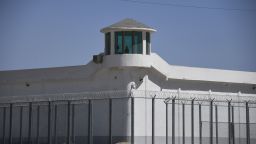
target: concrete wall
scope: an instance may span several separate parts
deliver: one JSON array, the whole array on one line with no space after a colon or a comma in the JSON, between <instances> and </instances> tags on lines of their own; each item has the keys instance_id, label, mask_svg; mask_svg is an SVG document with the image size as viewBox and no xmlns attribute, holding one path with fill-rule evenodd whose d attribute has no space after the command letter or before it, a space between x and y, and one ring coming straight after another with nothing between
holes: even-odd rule
<instances>
[{"instance_id":1,"label":"concrete wall","mask_svg":"<svg viewBox=\"0 0 256 144\"><path fill-rule=\"evenodd\" d=\"M177 71L172 75L173 71L166 62L159 59L157 55L152 54L151 56L143 55L114 55L104 57L103 64L95 64L91 62L87 65L83 66L43 69L0 72L0 97L20 96L37 95L72 93L92 92L97 91L111 91L126 90L129 92L132 88L145 92L139 95L140 99L135 99L134 125L135 142L138 144L147 144L151 142L152 130L152 98L148 91L164 91L174 89L202 91L231 92L235 93L239 92L246 93L255 94L256 90L253 88L254 84L250 83L242 83L223 81L204 80L182 79ZM119 137L126 136L116 141L122 141L131 135L131 120L130 101L120 101L113 104L113 132L113 136ZM95 102L94 109L94 131L95 136L102 136L106 138L108 129L107 113L106 115L107 104L103 102ZM160 144L165 142L165 105L163 100L157 99L155 103L155 127L156 143ZM182 130L182 110L181 105L175 105L175 130L177 142L181 142ZM189 102L186 102L185 111L186 117L185 121L186 129L186 138L189 142L191 134L191 106ZM245 117L244 108L234 108L235 113L234 118L235 123L244 123ZM194 125L195 131L195 142L198 141L199 124L198 119L199 115L198 110L198 105L194 106L194 115L195 121ZM219 107L219 121L223 122L227 122L227 107ZM207 105L202 108L202 121L209 121L209 103L204 103ZM252 109L250 118L251 122L255 122L256 116L256 110ZM170 104L169 111L169 115L170 119L172 114L172 109ZM171 136L171 119L170 121L169 132ZM84 109L77 110L78 113L83 113ZM241 131L241 137L245 137L243 131ZM81 119L85 118L87 115L81 115ZM82 125L84 123L78 122ZM206 133L205 137L207 137L207 131Z\"/></svg>"}]
</instances>

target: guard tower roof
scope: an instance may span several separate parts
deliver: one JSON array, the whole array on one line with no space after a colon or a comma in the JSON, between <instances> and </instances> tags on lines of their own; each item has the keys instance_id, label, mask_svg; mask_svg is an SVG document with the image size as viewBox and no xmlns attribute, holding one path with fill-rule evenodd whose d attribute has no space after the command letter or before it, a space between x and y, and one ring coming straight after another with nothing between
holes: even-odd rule
<instances>
[{"instance_id":1,"label":"guard tower roof","mask_svg":"<svg viewBox=\"0 0 256 144\"><path fill-rule=\"evenodd\" d=\"M133 19L128 18L123 20L122 20L109 26L102 29L101 30L102 33L105 33L111 31L115 31L122 30L126 31L135 30L139 30L152 32L156 32L156 30L151 27L148 26L144 24Z\"/></svg>"}]
</instances>

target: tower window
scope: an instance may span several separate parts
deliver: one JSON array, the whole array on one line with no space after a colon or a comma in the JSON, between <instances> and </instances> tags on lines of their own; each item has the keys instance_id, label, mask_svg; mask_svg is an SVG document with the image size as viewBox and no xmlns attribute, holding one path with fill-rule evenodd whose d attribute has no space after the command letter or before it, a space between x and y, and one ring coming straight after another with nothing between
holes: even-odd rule
<instances>
[{"instance_id":1,"label":"tower window","mask_svg":"<svg viewBox=\"0 0 256 144\"><path fill-rule=\"evenodd\" d=\"M129 54L130 52L130 55L133 51L133 49L132 46L133 48L132 41L133 41L132 38L132 32L127 32L129 31L125 32L124 33L124 52L125 54Z\"/></svg>"},{"instance_id":2,"label":"tower window","mask_svg":"<svg viewBox=\"0 0 256 144\"><path fill-rule=\"evenodd\" d=\"M142 54L142 32L128 31L124 31L126 32L115 32L115 54Z\"/></svg>"},{"instance_id":3,"label":"tower window","mask_svg":"<svg viewBox=\"0 0 256 144\"><path fill-rule=\"evenodd\" d=\"M109 32L105 34L105 53L106 55L110 55L111 41L111 39L110 32Z\"/></svg>"},{"instance_id":4,"label":"tower window","mask_svg":"<svg viewBox=\"0 0 256 144\"><path fill-rule=\"evenodd\" d=\"M123 39L122 36L123 38L122 34L123 36L122 32L115 32L115 54L122 54L123 52Z\"/></svg>"},{"instance_id":5,"label":"tower window","mask_svg":"<svg viewBox=\"0 0 256 144\"><path fill-rule=\"evenodd\" d=\"M149 55L150 53L150 33L148 32L146 32L146 54Z\"/></svg>"},{"instance_id":6,"label":"tower window","mask_svg":"<svg viewBox=\"0 0 256 144\"><path fill-rule=\"evenodd\" d=\"M134 41L133 45L134 53L141 54L142 54L142 32L134 32L134 39L133 37Z\"/></svg>"}]
</instances>

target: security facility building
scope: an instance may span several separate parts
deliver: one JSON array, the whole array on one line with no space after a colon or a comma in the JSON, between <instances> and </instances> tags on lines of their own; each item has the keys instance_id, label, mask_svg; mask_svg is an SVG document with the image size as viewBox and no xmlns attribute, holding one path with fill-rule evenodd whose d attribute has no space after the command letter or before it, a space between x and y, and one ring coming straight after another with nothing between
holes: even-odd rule
<instances>
[{"instance_id":1,"label":"security facility building","mask_svg":"<svg viewBox=\"0 0 256 144\"><path fill-rule=\"evenodd\" d=\"M132 19L125 19L100 30L105 36L105 52L94 56L91 62L85 65L64 67L5 71L0 71L0 144L19 144L23 143L34 144L118 144L124 143L137 144L256 144L256 72L249 72L213 69L189 67L170 65L157 54L152 52L151 43L151 36L156 30Z\"/></svg>"}]
</instances>

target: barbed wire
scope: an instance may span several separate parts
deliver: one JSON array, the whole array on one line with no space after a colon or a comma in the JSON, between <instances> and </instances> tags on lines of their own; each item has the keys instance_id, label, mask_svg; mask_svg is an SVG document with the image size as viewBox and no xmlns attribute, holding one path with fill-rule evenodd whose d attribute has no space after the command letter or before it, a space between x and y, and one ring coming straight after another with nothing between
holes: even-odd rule
<instances>
[{"instance_id":1,"label":"barbed wire","mask_svg":"<svg viewBox=\"0 0 256 144\"><path fill-rule=\"evenodd\" d=\"M189 5L173 3L161 2L153 1L137 0L118 0L120 1L132 3L137 4L151 5L166 6L176 7L189 8L201 9L216 10L230 11L234 11L251 12L256 12L256 9L247 9L237 8L233 8L217 7L213 7L203 6L193 5Z\"/></svg>"}]
</instances>

